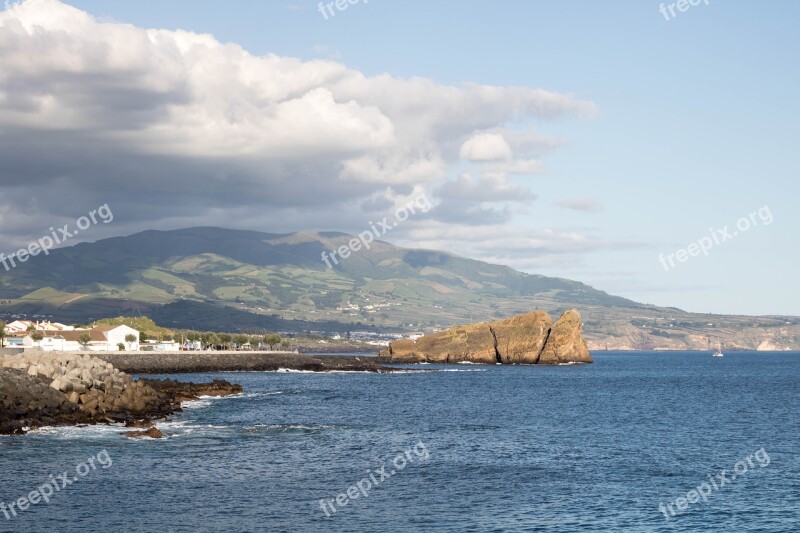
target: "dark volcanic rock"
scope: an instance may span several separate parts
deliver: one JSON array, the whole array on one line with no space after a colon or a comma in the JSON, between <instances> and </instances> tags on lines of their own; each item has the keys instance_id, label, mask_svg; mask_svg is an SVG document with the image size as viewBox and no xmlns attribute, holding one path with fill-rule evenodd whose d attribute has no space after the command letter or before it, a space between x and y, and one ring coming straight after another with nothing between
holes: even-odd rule
<instances>
[{"instance_id":1,"label":"dark volcanic rock","mask_svg":"<svg viewBox=\"0 0 800 533\"><path fill-rule=\"evenodd\" d=\"M155 427L142 431L133 431L121 433L125 436L132 438L140 438L145 437L149 438L158 439L163 438L163 434L160 430Z\"/></svg>"},{"instance_id":2,"label":"dark volcanic rock","mask_svg":"<svg viewBox=\"0 0 800 533\"><path fill-rule=\"evenodd\" d=\"M149 386L160 393L168 395L178 402L195 400L202 396L208 396L221 397L243 393L242 385L234 384L224 380L215 380L210 383L203 383L199 384L195 383L184 382L168 379L163 380L142 378L140 381Z\"/></svg>"},{"instance_id":3,"label":"dark volcanic rock","mask_svg":"<svg viewBox=\"0 0 800 533\"><path fill-rule=\"evenodd\" d=\"M57 425L87 423L91 421L91 417L82 412L79 408L68 400L65 394L50 387L48 382L17 369L0 369L0 434L15 434L24 433L26 428L37 427L43 425Z\"/></svg>"},{"instance_id":4,"label":"dark volcanic rock","mask_svg":"<svg viewBox=\"0 0 800 533\"><path fill-rule=\"evenodd\" d=\"M130 419L125 422L125 427L138 428L149 428L155 425L152 420L148 418L142 418L140 419Z\"/></svg>"},{"instance_id":5,"label":"dark volcanic rock","mask_svg":"<svg viewBox=\"0 0 800 533\"><path fill-rule=\"evenodd\" d=\"M184 383L168 380L138 380L124 387L92 388L81 394L75 392L65 393L54 388L49 379L38 375L32 375L20 369L4 368L0 370L0 434L23 434L29 429L50 426L123 422L128 427L152 427L152 418L164 418L181 410L181 402L203 396L225 396L242 392L242 386L219 380L206 384Z\"/></svg>"}]
</instances>

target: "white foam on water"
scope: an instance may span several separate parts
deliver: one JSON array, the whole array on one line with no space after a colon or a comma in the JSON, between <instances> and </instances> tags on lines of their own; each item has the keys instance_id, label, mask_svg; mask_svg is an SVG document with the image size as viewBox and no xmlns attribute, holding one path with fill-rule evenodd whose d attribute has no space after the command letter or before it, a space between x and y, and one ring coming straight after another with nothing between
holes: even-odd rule
<instances>
[{"instance_id":1,"label":"white foam on water","mask_svg":"<svg viewBox=\"0 0 800 533\"><path fill-rule=\"evenodd\" d=\"M322 373L326 374L330 374L334 373L339 374L378 374L378 372L370 371L357 371L337 370L333 370L329 371L322 372Z\"/></svg>"},{"instance_id":2,"label":"white foam on water","mask_svg":"<svg viewBox=\"0 0 800 533\"><path fill-rule=\"evenodd\" d=\"M293 392L294 391L280 390L275 391L257 392L244 393L236 396L243 399L258 398L272 396L281 395Z\"/></svg>"},{"instance_id":3,"label":"white foam on water","mask_svg":"<svg viewBox=\"0 0 800 533\"><path fill-rule=\"evenodd\" d=\"M254 432L260 430L276 430L281 432L296 431L316 431L330 429L334 429L336 426L323 424L317 425L293 424L254 424L256 425L244 426L243 429L248 432Z\"/></svg>"},{"instance_id":4,"label":"white foam on water","mask_svg":"<svg viewBox=\"0 0 800 533\"><path fill-rule=\"evenodd\" d=\"M219 400L236 399L246 397L242 392L237 394L229 395L225 396L205 395L198 396L198 399L194 400L186 400L180 403L183 408L197 408L210 406L212 402Z\"/></svg>"},{"instance_id":5,"label":"white foam on water","mask_svg":"<svg viewBox=\"0 0 800 533\"><path fill-rule=\"evenodd\" d=\"M182 420L184 421L176 421L156 422L156 427L164 433L164 438L176 438L189 436L194 434L201 435L208 435L212 436L224 434L226 430L230 431L234 428L231 426L211 424L197 424L190 421Z\"/></svg>"},{"instance_id":6,"label":"white foam on water","mask_svg":"<svg viewBox=\"0 0 800 533\"><path fill-rule=\"evenodd\" d=\"M89 439L105 438L114 434L118 434L123 431L132 429L126 428L121 422L108 425L104 424L75 426L51 426L33 429L29 433L29 435L51 437L58 439L65 439L69 440L78 438Z\"/></svg>"},{"instance_id":7,"label":"white foam on water","mask_svg":"<svg viewBox=\"0 0 800 533\"><path fill-rule=\"evenodd\" d=\"M181 402L181 407L185 409L194 409L206 407L210 406L213 402L207 398L201 398L196 400L189 400Z\"/></svg>"}]
</instances>

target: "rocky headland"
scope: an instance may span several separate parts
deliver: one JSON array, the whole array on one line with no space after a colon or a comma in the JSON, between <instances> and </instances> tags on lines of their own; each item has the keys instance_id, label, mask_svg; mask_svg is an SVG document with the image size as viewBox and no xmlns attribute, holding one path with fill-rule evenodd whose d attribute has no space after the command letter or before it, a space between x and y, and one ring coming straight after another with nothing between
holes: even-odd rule
<instances>
[{"instance_id":1,"label":"rocky headland","mask_svg":"<svg viewBox=\"0 0 800 533\"><path fill-rule=\"evenodd\" d=\"M468 362L488 364L528 364L552 365L576 363L591 363L592 359L582 333L581 314L576 310L568 310L554 323L549 314L543 311L536 311L493 322L458 326L413 340L401 340L390 343L389 348L381 352L382 358L391 363L451 363Z\"/></svg>"},{"instance_id":2,"label":"rocky headland","mask_svg":"<svg viewBox=\"0 0 800 533\"><path fill-rule=\"evenodd\" d=\"M208 395L221 396L243 392L241 386L218 380L208 384L181 383L169 380L134 380L131 376L103 360L88 354L72 353L57 354L43 352L4 356L0 359L0 434L23 434L29 429L50 426L123 422L129 425L136 425L136 421L164 418L181 410L180 402Z\"/></svg>"}]
</instances>

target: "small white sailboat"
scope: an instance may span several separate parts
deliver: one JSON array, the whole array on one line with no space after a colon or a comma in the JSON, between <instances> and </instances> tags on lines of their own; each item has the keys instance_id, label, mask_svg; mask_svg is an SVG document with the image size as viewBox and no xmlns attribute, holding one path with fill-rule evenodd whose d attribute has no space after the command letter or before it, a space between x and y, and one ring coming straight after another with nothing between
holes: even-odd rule
<instances>
[{"instance_id":1,"label":"small white sailboat","mask_svg":"<svg viewBox=\"0 0 800 533\"><path fill-rule=\"evenodd\" d=\"M716 349L713 354L713 357L724 357L724 355L722 352L721 348L721 344L719 341Z\"/></svg>"}]
</instances>

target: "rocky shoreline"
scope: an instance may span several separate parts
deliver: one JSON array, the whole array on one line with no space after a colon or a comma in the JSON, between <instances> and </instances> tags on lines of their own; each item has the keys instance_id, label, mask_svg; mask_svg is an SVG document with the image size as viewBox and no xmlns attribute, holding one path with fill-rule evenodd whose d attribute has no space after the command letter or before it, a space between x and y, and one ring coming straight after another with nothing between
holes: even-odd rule
<instances>
[{"instance_id":1,"label":"rocky shoreline","mask_svg":"<svg viewBox=\"0 0 800 533\"><path fill-rule=\"evenodd\" d=\"M559 364L592 361L581 333L580 313L570 309L556 323L544 312L535 312L495 322L456 327L412 341L395 341L377 357L361 356L312 356L294 352L35 352L0 356L0 434L23 434L30 429L47 426L107 423L124 423L128 427L144 429L125 433L129 437L159 437L160 433L151 420L165 418L181 410L181 402L204 396L225 396L242 392L242 387L222 380L201 384L143 378L135 381L130 374L162 374L259 371L366 372L384 373L397 371L384 364L425 362L438 363L468 362L491 364Z\"/></svg>"},{"instance_id":2,"label":"rocky shoreline","mask_svg":"<svg viewBox=\"0 0 800 533\"><path fill-rule=\"evenodd\" d=\"M48 426L124 423L133 426L139 421L165 418L181 410L181 402L207 395L220 396L242 393L241 386L218 380L206 384L184 383L168 380L136 380L105 361L87 354L73 353L65 354L34 353L14 356L3 356L0 360L0 434L23 434L32 429Z\"/></svg>"}]
</instances>

